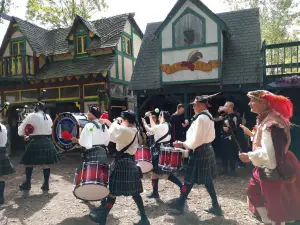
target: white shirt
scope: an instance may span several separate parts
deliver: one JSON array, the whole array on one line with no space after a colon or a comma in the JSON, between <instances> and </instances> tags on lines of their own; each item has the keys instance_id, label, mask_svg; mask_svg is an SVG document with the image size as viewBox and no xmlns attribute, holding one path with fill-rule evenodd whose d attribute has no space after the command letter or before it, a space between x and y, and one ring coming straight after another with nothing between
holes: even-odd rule
<instances>
[{"instance_id":1,"label":"white shirt","mask_svg":"<svg viewBox=\"0 0 300 225\"><path fill-rule=\"evenodd\" d=\"M36 112L28 114L28 116L26 117L18 128L18 132L19 136L24 136L25 134L25 127L27 124L31 124L34 128L34 130L32 134L30 134L30 136L37 135L51 135L52 133L52 127L53 123L51 118L47 113L46 115L47 119L44 119L44 113L41 111L37 112Z\"/></svg>"},{"instance_id":2,"label":"white shirt","mask_svg":"<svg viewBox=\"0 0 300 225\"><path fill-rule=\"evenodd\" d=\"M186 134L186 140L184 143L184 147L188 149L194 150L201 145L211 143L215 138L215 132L214 121L210 120L208 116L203 114L203 115L198 116L196 120L192 123ZM208 110L205 110L201 112L205 112L211 116L211 115Z\"/></svg>"},{"instance_id":3,"label":"white shirt","mask_svg":"<svg viewBox=\"0 0 300 225\"><path fill-rule=\"evenodd\" d=\"M148 131L149 130L153 135L154 133L154 137L155 141L159 140L162 137L169 131L169 127L167 123L162 123L164 124L158 124L150 128L147 124L146 126ZM159 143L166 142L170 141L171 139L171 134L168 134L164 139L159 142Z\"/></svg>"},{"instance_id":4,"label":"white shirt","mask_svg":"<svg viewBox=\"0 0 300 225\"><path fill-rule=\"evenodd\" d=\"M110 141L116 143L116 147L117 151L120 151L125 147L132 142L137 132L137 129L134 127L128 127L121 125L118 124L116 120L115 122L113 122L109 129L110 139ZM125 152L125 153L129 153L130 155L134 155L136 151L138 146L138 143L137 136L135 140L133 143Z\"/></svg>"},{"instance_id":5,"label":"white shirt","mask_svg":"<svg viewBox=\"0 0 300 225\"><path fill-rule=\"evenodd\" d=\"M6 147L7 139L7 131L6 127L2 124L0 123L1 128L0 135L0 147Z\"/></svg>"},{"instance_id":6,"label":"white shirt","mask_svg":"<svg viewBox=\"0 0 300 225\"><path fill-rule=\"evenodd\" d=\"M93 146L94 145L103 145L107 146L109 142L109 135L107 127L104 125L105 128L103 132L102 125L98 120L95 120L95 122L99 125L100 129L96 129L98 128L94 124L90 122L85 125L81 133L79 141L79 144L83 147L87 149L91 149Z\"/></svg>"}]
</instances>

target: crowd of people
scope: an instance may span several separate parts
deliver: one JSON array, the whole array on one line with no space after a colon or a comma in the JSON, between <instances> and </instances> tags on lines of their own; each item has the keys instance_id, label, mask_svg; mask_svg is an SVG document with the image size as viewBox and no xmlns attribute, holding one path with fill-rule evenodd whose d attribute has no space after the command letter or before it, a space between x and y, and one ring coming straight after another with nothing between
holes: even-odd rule
<instances>
[{"instance_id":1,"label":"crowd of people","mask_svg":"<svg viewBox=\"0 0 300 225\"><path fill-rule=\"evenodd\" d=\"M212 206L205 211L220 217L222 213L213 181L218 174L215 154L212 143L216 138L215 122L222 122L223 127L221 136L223 172L235 176L236 164L242 165L251 162L255 167L248 188L249 209L254 213L260 216L263 224L282 225L286 222L300 219L300 166L295 156L288 149L291 141L290 134L290 119L293 114L293 106L290 100L282 96L278 96L266 91L254 91L247 94L250 100L249 106L252 112L258 115L255 132L243 126L240 115L234 109L234 103L228 102L219 108L219 115L215 119L209 111L210 103L214 96L197 96L193 102L194 115L190 121L184 118L184 106L179 104L175 113L170 116L169 112L156 110L147 113L148 121L143 117L140 125L133 110L123 111L120 116L111 122L105 113L101 113L97 107L90 107L88 114L88 122L84 127L79 138L72 137L71 141L83 147L83 163L96 162L102 164L109 164L108 195L101 199L101 204L90 212L90 219L99 224L106 224L107 217L114 205L118 196L131 196L139 210L141 218L137 224L150 224L146 214L142 197L143 187L142 179L143 173L139 164L134 158L139 145L146 145L150 148L152 168L151 176L153 189L147 197L152 198L159 198L159 179L165 176L180 189L180 196L170 201L169 206L180 213L184 213L184 207L190 192L195 185L204 185L212 201ZM44 183L41 188L44 192L49 190L50 165L58 163L60 159L60 155L51 139L52 128L52 120L45 111L45 103L37 102L35 112L28 115L19 127L19 135L24 137L26 141L26 149L20 163L25 166L26 177L24 182L20 186L20 191L31 190L31 177L34 167L42 166L44 175ZM176 175L176 170L164 170L160 163L160 157L164 148L172 149L178 152L189 152L183 183ZM5 176L16 172L6 152L7 134L6 127L0 123L0 204L4 203ZM248 151L245 134L252 138L252 151ZM114 153L114 161L109 163L107 155L107 148Z\"/></svg>"}]
</instances>

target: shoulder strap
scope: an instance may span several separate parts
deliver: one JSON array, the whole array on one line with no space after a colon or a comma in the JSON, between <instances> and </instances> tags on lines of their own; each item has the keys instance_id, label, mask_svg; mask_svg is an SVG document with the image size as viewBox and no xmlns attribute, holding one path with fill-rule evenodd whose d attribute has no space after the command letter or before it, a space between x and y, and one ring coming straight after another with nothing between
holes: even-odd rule
<instances>
[{"instance_id":1,"label":"shoulder strap","mask_svg":"<svg viewBox=\"0 0 300 225\"><path fill-rule=\"evenodd\" d=\"M99 123L98 125L95 121L89 121L89 123L91 123L95 125L97 129L100 129Z\"/></svg>"},{"instance_id":2,"label":"shoulder strap","mask_svg":"<svg viewBox=\"0 0 300 225\"><path fill-rule=\"evenodd\" d=\"M202 112L200 113L194 117L193 121L194 121L201 115L206 115L208 117L210 117L208 118L212 121L214 121L211 115L206 112Z\"/></svg>"},{"instance_id":3,"label":"shoulder strap","mask_svg":"<svg viewBox=\"0 0 300 225\"><path fill-rule=\"evenodd\" d=\"M121 156L124 152L125 154L126 149L127 151L128 149L134 142L137 136L138 131L137 133L136 131L136 133L133 140L126 146L121 150L120 149L119 153Z\"/></svg>"},{"instance_id":4,"label":"shoulder strap","mask_svg":"<svg viewBox=\"0 0 300 225\"><path fill-rule=\"evenodd\" d=\"M155 144L157 144L162 140L166 138L170 133L171 127L170 129L170 124L168 123L167 122L168 126L168 132L156 141Z\"/></svg>"}]
</instances>

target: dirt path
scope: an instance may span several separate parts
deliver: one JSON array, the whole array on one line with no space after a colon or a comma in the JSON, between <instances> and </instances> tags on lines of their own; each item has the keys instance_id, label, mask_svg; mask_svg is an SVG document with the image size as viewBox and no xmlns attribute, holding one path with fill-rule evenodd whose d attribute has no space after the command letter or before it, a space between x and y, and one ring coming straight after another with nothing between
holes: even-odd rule
<instances>
[{"instance_id":1,"label":"dirt path","mask_svg":"<svg viewBox=\"0 0 300 225\"><path fill-rule=\"evenodd\" d=\"M18 185L22 183L24 178L24 169L17 163L19 158L12 158L18 172L14 175L9 177L7 182L5 191L6 203L0 210L0 224L4 223L3 216L8 218L7 225L96 225L88 219L89 208L99 203L88 205L75 198L72 193L73 188L72 184L75 169L80 163L80 156L64 156L60 164L53 167L51 171L50 190L48 194L43 194L40 188L42 184L43 178L41 169L34 169L32 179L32 190L28 193L23 193L18 190ZM192 191L188 202L187 213L183 216L176 216L172 215L171 211L165 203L169 200L179 195L179 190L172 183L162 180L159 185L161 197L161 201L149 200L144 196L151 190L151 181L148 174L143 180L145 190L142 196L145 202L146 212L150 220L151 224L167 225L171 224L178 225L194 225L198 224L209 225L254 225L259 222L247 211L246 194L248 177L243 178L234 178L223 176L219 177L216 181L216 187L219 200L224 212L224 217L215 217L203 212L204 209L210 206L210 199L203 186L197 186ZM129 225L139 220L136 206L131 198L119 197L111 212L107 224L110 225Z\"/></svg>"}]
</instances>

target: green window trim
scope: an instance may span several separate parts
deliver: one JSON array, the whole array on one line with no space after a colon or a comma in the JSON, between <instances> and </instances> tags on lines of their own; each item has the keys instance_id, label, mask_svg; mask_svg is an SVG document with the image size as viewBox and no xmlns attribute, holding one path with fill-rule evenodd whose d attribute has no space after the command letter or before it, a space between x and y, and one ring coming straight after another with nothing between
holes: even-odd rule
<instances>
[{"instance_id":1,"label":"green window trim","mask_svg":"<svg viewBox=\"0 0 300 225\"><path fill-rule=\"evenodd\" d=\"M188 6L184 11L172 24L172 44L173 48L176 48L175 33L176 24L180 21L182 17L189 14L193 15L198 18L202 21L202 40L203 40L201 44L202 45L206 44L206 19L190 8ZM195 44L193 45L189 45L185 47L191 47L199 45L200 44ZM186 46L182 46L180 47L184 47Z\"/></svg>"},{"instance_id":2,"label":"green window trim","mask_svg":"<svg viewBox=\"0 0 300 225\"><path fill-rule=\"evenodd\" d=\"M130 56L132 56L133 53L132 48L132 41L131 37L126 36L128 35L123 35L122 37L122 41L123 51L124 53Z\"/></svg>"}]
</instances>

